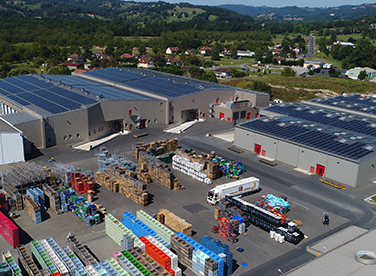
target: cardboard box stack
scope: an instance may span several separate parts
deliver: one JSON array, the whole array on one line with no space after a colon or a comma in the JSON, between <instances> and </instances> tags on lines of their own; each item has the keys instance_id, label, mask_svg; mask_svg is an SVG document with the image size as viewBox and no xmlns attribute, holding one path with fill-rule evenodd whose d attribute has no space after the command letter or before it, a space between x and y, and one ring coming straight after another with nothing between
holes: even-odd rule
<instances>
[{"instance_id":1,"label":"cardboard box stack","mask_svg":"<svg viewBox=\"0 0 376 276\"><path fill-rule=\"evenodd\" d=\"M192 237L192 224L189 223L174 214L166 209L160 209L158 214L157 219L162 217L163 214L163 222L159 220L158 221L165 224L165 225L169 227L176 232L181 232L190 237Z\"/></svg>"}]
</instances>

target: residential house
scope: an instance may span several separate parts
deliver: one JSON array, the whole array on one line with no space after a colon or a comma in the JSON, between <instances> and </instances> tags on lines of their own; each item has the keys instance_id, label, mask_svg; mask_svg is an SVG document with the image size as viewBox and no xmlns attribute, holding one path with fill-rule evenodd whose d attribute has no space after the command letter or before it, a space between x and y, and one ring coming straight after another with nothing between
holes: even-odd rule
<instances>
[{"instance_id":1,"label":"residential house","mask_svg":"<svg viewBox=\"0 0 376 276\"><path fill-rule=\"evenodd\" d=\"M84 58L81 56L77 54L73 54L69 56L68 56L67 60L68 62L72 62L83 63L84 62Z\"/></svg>"},{"instance_id":2,"label":"residential house","mask_svg":"<svg viewBox=\"0 0 376 276\"><path fill-rule=\"evenodd\" d=\"M185 55L190 55L191 53L191 51L190 50L186 50L185 53Z\"/></svg>"},{"instance_id":3,"label":"residential house","mask_svg":"<svg viewBox=\"0 0 376 276\"><path fill-rule=\"evenodd\" d=\"M208 46L203 46L200 50L201 54L205 55L207 52L209 49L211 52L212 48Z\"/></svg>"},{"instance_id":4,"label":"residential house","mask_svg":"<svg viewBox=\"0 0 376 276\"><path fill-rule=\"evenodd\" d=\"M190 73L193 68L192 66L187 66L185 65L181 67L181 70L183 70L187 72L187 76L190 77Z\"/></svg>"},{"instance_id":5,"label":"residential house","mask_svg":"<svg viewBox=\"0 0 376 276\"><path fill-rule=\"evenodd\" d=\"M134 58L134 56L128 53L125 53L121 55L120 58L128 58L126 59Z\"/></svg>"},{"instance_id":6,"label":"residential house","mask_svg":"<svg viewBox=\"0 0 376 276\"><path fill-rule=\"evenodd\" d=\"M213 70L215 71L214 72L216 76L217 79L225 79L232 78L232 71L226 68L222 67L218 69Z\"/></svg>"},{"instance_id":7,"label":"residential house","mask_svg":"<svg viewBox=\"0 0 376 276\"><path fill-rule=\"evenodd\" d=\"M335 43L332 44L335 45L340 45L344 47L350 47L355 48L356 46L356 45L350 42L346 42L338 41Z\"/></svg>"},{"instance_id":8,"label":"residential house","mask_svg":"<svg viewBox=\"0 0 376 276\"><path fill-rule=\"evenodd\" d=\"M155 67L154 62L154 58L150 57L151 58L147 57L142 57L144 58L139 59L139 65L138 63L137 68L143 68L145 69Z\"/></svg>"},{"instance_id":9,"label":"residential house","mask_svg":"<svg viewBox=\"0 0 376 276\"><path fill-rule=\"evenodd\" d=\"M80 68L78 67L82 67L83 66L79 63L76 63L66 62L62 65L67 67L71 70L74 70Z\"/></svg>"},{"instance_id":10,"label":"residential house","mask_svg":"<svg viewBox=\"0 0 376 276\"><path fill-rule=\"evenodd\" d=\"M177 59L171 58L172 59L167 59L166 62L166 64L171 65L178 65L180 66L182 62L182 61Z\"/></svg>"},{"instance_id":11,"label":"residential house","mask_svg":"<svg viewBox=\"0 0 376 276\"><path fill-rule=\"evenodd\" d=\"M224 50L218 55L222 57L229 55L230 55L230 50L226 48L224 48Z\"/></svg>"},{"instance_id":12,"label":"residential house","mask_svg":"<svg viewBox=\"0 0 376 276\"><path fill-rule=\"evenodd\" d=\"M102 51L98 51L94 53L94 56L98 59L102 59L103 57L104 55L105 57L105 53Z\"/></svg>"},{"instance_id":13,"label":"residential house","mask_svg":"<svg viewBox=\"0 0 376 276\"><path fill-rule=\"evenodd\" d=\"M238 50L237 52L237 56L244 57L250 57L254 56L255 53L253 51L247 50L246 51L242 50Z\"/></svg>"},{"instance_id":14,"label":"residential house","mask_svg":"<svg viewBox=\"0 0 376 276\"><path fill-rule=\"evenodd\" d=\"M87 70L81 69L77 69L73 71L72 74L72 75L76 75L87 72Z\"/></svg>"},{"instance_id":15,"label":"residential house","mask_svg":"<svg viewBox=\"0 0 376 276\"><path fill-rule=\"evenodd\" d=\"M306 68L310 67L310 66L314 69L320 67L324 65L324 62L320 60L304 60L304 62L303 67Z\"/></svg>"},{"instance_id":16,"label":"residential house","mask_svg":"<svg viewBox=\"0 0 376 276\"><path fill-rule=\"evenodd\" d=\"M272 51L273 55L277 55L281 56L282 55L282 51L284 50L281 49L275 49Z\"/></svg>"},{"instance_id":17,"label":"residential house","mask_svg":"<svg viewBox=\"0 0 376 276\"><path fill-rule=\"evenodd\" d=\"M166 54L173 54L178 53L176 52L180 49L177 47L168 47L166 50Z\"/></svg>"}]
</instances>

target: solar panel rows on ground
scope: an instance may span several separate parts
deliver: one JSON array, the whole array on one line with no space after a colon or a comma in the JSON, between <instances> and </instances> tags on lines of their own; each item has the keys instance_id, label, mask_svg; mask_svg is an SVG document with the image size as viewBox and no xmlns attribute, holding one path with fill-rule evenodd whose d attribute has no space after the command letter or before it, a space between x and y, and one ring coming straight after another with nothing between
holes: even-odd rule
<instances>
[{"instance_id":1,"label":"solar panel rows on ground","mask_svg":"<svg viewBox=\"0 0 376 276\"><path fill-rule=\"evenodd\" d=\"M87 104L95 103L95 100L55 86L51 83L46 82L30 75L22 76L3 79L0 80L0 94L24 106L32 104L49 112L55 114L80 108L82 105Z\"/></svg>"},{"instance_id":2,"label":"solar panel rows on ground","mask_svg":"<svg viewBox=\"0 0 376 276\"><path fill-rule=\"evenodd\" d=\"M343 135L339 129L330 129L322 125L315 124L313 125L306 121L297 121L296 119L288 117L270 120L268 119L259 119L248 122L241 125L242 127L258 131L262 133L294 142L321 150L358 161L376 153L371 146L371 150L365 148L371 144L376 144L376 139L369 137L357 137L356 134L348 132ZM363 142L356 140L354 140L359 138L360 140L364 138Z\"/></svg>"},{"instance_id":3,"label":"solar panel rows on ground","mask_svg":"<svg viewBox=\"0 0 376 276\"><path fill-rule=\"evenodd\" d=\"M307 107L301 104L283 104L270 107L266 110L310 121L327 125L348 130L376 137L376 120L372 120L370 119L364 120L354 117L349 117L349 114L344 115L342 114L335 114L334 112L324 111L320 111L319 109L312 107Z\"/></svg>"}]
</instances>

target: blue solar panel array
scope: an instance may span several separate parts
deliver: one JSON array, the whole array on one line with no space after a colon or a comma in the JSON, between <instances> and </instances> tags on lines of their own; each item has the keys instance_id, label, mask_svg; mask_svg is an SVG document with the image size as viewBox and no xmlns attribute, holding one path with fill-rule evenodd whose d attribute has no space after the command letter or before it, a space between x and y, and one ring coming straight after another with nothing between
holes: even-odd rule
<instances>
[{"instance_id":1,"label":"blue solar panel array","mask_svg":"<svg viewBox=\"0 0 376 276\"><path fill-rule=\"evenodd\" d=\"M366 149L370 142L376 143L375 139L365 137L365 142L350 140L349 136L357 134L350 133L346 133L348 140L353 141L350 143L343 143L338 140L339 138L338 133L332 132L336 129L328 129L323 126L322 129L319 124L312 127L307 127L310 123L306 121L296 121L296 119L287 117L271 120L265 119L258 119L242 124L241 127L250 129L276 137L284 139L311 147L358 161L375 154L373 150ZM295 122L293 125L290 121Z\"/></svg>"},{"instance_id":2,"label":"blue solar panel array","mask_svg":"<svg viewBox=\"0 0 376 276\"><path fill-rule=\"evenodd\" d=\"M308 107L302 104L282 104L268 107L266 110L282 114L301 119L335 127L356 132L376 137L376 120L369 119L365 120L356 117L350 118L348 113L345 115L327 111L321 111L317 108L312 107Z\"/></svg>"},{"instance_id":3,"label":"blue solar panel array","mask_svg":"<svg viewBox=\"0 0 376 276\"><path fill-rule=\"evenodd\" d=\"M311 101L318 103L342 108L347 109L363 112L372 114L376 114L376 98L365 96L367 97L363 97L360 95L351 95L347 96L337 96L333 98L327 99L318 98Z\"/></svg>"},{"instance_id":4,"label":"blue solar panel array","mask_svg":"<svg viewBox=\"0 0 376 276\"><path fill-rule=\"evenodd\" d=\"M47 82L30 75L8 78L0 80L0 95L24 106L27 106L32 104L49 112L55 114L77 109L86 104L96 103L96 100L90 98L56 86L52 83Z\"/></svg>"}]
</instances>

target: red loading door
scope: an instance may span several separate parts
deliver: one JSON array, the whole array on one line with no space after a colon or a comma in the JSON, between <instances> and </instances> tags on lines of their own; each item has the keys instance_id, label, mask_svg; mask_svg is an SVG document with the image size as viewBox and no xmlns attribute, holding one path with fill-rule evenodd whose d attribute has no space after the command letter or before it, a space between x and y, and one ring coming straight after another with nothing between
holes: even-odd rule
<instances>
[{"instance_id":1,"label":"red loading door","mask_svg":"<svg viewBox=\"0 0 376 276\"><path fill-rule=\"evenodd\" d=\"M261 150L261 145L255 144L255 148L254 151L258 154L260 154Z\"/></svg>"},{"instance_id":2,"label":"red loading door","mask_svg":"<svg viewBox=\"0 0 376 276\"><path fill-rule=\"evenodd\" d=\"M324 176L325 170L325 166L324 166L317 164L316 169L316 174L323 176Z\"/></svg>"},{"instance_id":3,"label":"red loading door","mask_svg":"<svg viewBox=\"0 0 376 276\"><path fill-rule=\"evenodd\" d=\"M312 165L310 168L310 173L314 174L315 169L314 168Z\"/></svg>"},{"instance_id":4,"label":"red loading door","mask_svg":"<svg viewBox=\"0 0 376 276\"><path fill-rule=\"evenodd\" d=\"M262 150L262 156L265 156L266 153L265 150Z\"/></svg>"},{"instance_id":5,"label":"red loading door","mask_svg":"<svg viewBox=\"0 0 376 276\"><path fill-rule=\"evenodd\" d=\"M219 117L220 119L224 119L225 114L222 112L220 112Z\"/></svg>"},{"instance_id":6,"label":"red loading door","mask_svg":"<svg viewBox=\"0 0 376 276\"><path fill-rule=\"evenodd\" d=\"M247 119L250 119L251 117L251 113L249 111L247 114Z\"/></svg>"}]
</instances>

